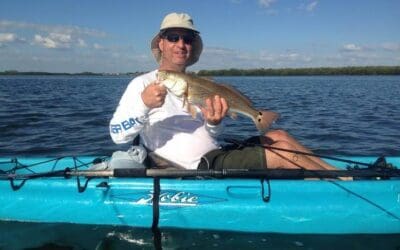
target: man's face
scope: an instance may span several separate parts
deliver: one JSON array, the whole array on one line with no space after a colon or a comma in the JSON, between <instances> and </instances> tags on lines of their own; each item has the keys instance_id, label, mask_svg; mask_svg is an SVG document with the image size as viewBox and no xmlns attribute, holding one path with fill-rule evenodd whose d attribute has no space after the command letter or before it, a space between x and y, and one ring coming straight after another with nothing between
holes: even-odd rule
<instances>
[{"instance_id":1,"label":"man's face","mask_svg":"<svg viewBox=\"0 0 400 250\"><path fill-rule=\"evenodd\" d=\"M159 42L159 47L162 52L162 67L170 67L174 68L178 66L179 67L185 67L189 58L190 58L192 50L192 43L194 36L192 32L182 29L170 29L165 32Z\"/></svg>"}]
</instances>

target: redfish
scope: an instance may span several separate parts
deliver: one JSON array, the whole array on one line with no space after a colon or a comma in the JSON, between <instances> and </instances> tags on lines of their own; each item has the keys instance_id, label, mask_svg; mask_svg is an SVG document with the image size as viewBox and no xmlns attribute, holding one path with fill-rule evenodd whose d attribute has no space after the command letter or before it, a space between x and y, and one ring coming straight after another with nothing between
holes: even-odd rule
<instances>
[{"instance_id":1,"label":"redfish","mask_svg":"<svg viewBox=\"0 0 400 250\"><path fill-rule=\"evenodd\" d=\"M164 70L160 70L158 73L158 79L170 92L179 97L184 97L184 104L188 102L188 110L191 110L192 116L196 116L191 105L199 107L203 105L206 98L213 98L216 94L226 100L229 108L228 112L232 118L236 118L236 113L238 113L251 118L260 132L264 133L269 127L279 116L277 113L271 111L257 110L254 108L250 100L236 89L228 85L223 84L219 84L209 79L198 77L196 76L178 72Z\"/></svg>"}]
</instances>

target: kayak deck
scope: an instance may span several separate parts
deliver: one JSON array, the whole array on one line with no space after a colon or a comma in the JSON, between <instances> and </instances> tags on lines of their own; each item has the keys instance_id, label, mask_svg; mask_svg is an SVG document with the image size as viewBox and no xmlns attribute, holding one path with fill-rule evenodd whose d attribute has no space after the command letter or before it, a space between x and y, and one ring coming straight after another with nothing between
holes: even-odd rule
<instances>
[{"instance_id":1,"label":"kayak deck","mask_svg":"<svg viewBox=\"0 0 400 250\"><path fill-rule=\"evenodd\" d=\"M193 178L187 179L168 179L160 179L161 189L159 199L160 212L159 227L221 230L251 232L302 233L323 234L388 233L400 233L400 180L396 178L385 180L367 180L347 181L325 180L282 180ZM89 180L85 189L78 192L77 179L82 187L87 179L82 177L65 178L61 177L43 177L30 180L14 180L15 185L23 184L14 191L7 180L0 180L0 220L92 224L125 225L136 227L151 227L153 219L153 178L94 178ZM55 171L70 168L86 169L92 165L94 157L68 157L52 161L48 158L17 158L21 167L13 172L24 173ZM2 158L0 162L0 170L7 172L12 164L10 158ZM400 157L388 157L387 161L399 167ZM365 162L373 163L376 157L352 158ZM343 169L347 164L336 165Z\"/></svg>"}]
</instances>

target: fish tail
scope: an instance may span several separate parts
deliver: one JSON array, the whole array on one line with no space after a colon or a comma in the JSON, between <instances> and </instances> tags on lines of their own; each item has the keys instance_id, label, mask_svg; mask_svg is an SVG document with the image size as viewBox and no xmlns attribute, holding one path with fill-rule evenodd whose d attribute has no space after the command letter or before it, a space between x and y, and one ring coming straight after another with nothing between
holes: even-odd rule
<instances>
[{"instance_id":1,"label":"fish tail","mask_svg":"<svg viewBox=\"0 0 400 250\"><path fill-rule=\"evenodd\" d=\"M256 126L260 133L264 134L271 125L272 123L278 119L279 115L279 114L276 113L271 111L264 111L260 110L262 111L258 111L256 116L254 117L253 118L254 121Z\"/></svg>"}]
</instances>

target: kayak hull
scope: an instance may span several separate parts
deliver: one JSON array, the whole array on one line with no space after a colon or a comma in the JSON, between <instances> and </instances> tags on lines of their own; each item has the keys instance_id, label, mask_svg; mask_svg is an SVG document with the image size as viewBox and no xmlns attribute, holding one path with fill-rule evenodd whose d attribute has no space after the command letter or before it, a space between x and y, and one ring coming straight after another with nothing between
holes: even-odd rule
<instances>
[{"instance_id":1,"label":"kayak hull","mask_svg":"<svg viewBox=\"0 0 400 250\"><path fill-rule=\"evenodd\" d=\"M270 180L244 179L160 179L159 216L159 228L175 228L217 230L249 232L262 232L306 234L381 234L400 233L400 179L380 180L336 181L332 180ZM92 178L83 192L78 192L77 178L52 177L28 180L24 183L15 180L14 185L23 184L16 191L11 188L10 181L0 180L0 220L58 223L71 223L101 225L118 225L150 228L153 222L153 178ZM64 158L56 162L37 166L43 171L71 167L76 158ZM22 158L18 161L27 165L42 162L47 158ZM93 157L80 157L78 162L91 162ZM87 178L79 177L82 187ZM392 158L392 162L397 162L398 158Z\"/></svg>"}]
</instances>

